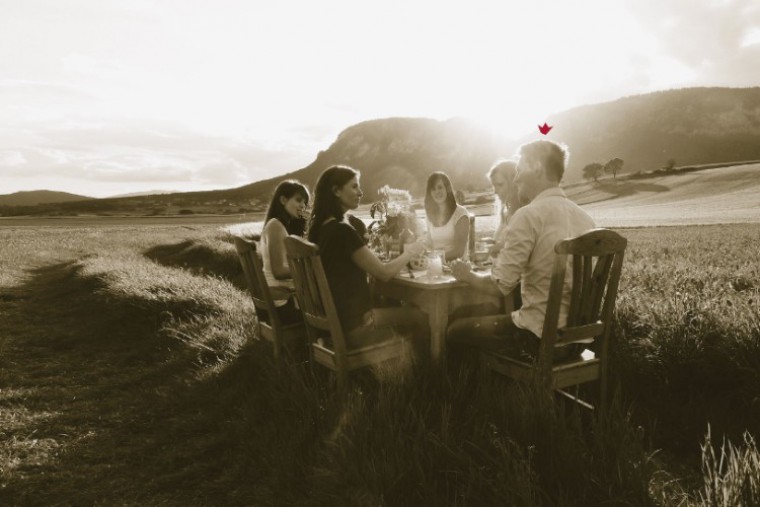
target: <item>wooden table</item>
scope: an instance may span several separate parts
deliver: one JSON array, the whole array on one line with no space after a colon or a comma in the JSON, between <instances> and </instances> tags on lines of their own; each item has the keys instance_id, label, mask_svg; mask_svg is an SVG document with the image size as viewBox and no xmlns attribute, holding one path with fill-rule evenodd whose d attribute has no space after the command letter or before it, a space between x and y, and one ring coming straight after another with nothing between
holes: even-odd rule
<instances>
[{"instance_id":1,"label":"wooden table","mask_svg":"<svg viewBox=\"0 0 760 507\"><path fill-rule=\"evenodd\" d=\"M430 328L431 348L431 356L434 362L440 362L445 356L445 344L449 313L449 299L453 293L461 291L471 292L476 291L465 283L458 281L448 273L436 278L428 277L424 271L415 271L413 279L408 271L404 271L387 282L375 280L375 292L380 295L399 300L410 302L417 306L428 315Z\"/></svg>"}]
</instances>

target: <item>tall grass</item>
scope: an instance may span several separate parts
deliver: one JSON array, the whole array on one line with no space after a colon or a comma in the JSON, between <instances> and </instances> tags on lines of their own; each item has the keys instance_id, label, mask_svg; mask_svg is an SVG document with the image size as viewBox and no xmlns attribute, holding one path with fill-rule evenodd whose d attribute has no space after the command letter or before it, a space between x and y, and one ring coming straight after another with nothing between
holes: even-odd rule
<instances>
[{"instance_id":1,"label":"tall grass","mask_svg":"<svg viewBox=\"0 0 760 507\"><path fill-rule=\"evenodd\" d=\"M256 339L253 309L242 287L239 267L227 236L211 228L185 229L172 227L0 231L2 271L0 278L0 329L4 330L0 374L0 504L259 505L625 505L684 504L729 505L728 500L756 501L756 450L759 366L756 226L626 230L629 246L618 304L613 372L620 389L608 414L595 420L539 391L511 384L468 367L440 371L422 361L355 374L347 400L337 399L331 375L296 360L275 365L268 344ZM712 435L743 444L724 444L720 458L712 445Z\"/></svg>"},{"instance_id":2,"label":"tall grass","mask_svg":"<svg viewBox=\"0 0 760 507\"><path fill-rule=\"evenodd\" d=\"M704 486L700 494L700 504L709 507L747 507L760 504L760 454L757 449L755 439L746 431L743 436L744 447L736 446L724 438L717 454L709 430L702 448L702 468L704 476Z\"/></svg>"},{"instance_id":3,"label":"tall grass","mask_svg":"<svg viewBox=\"0 0 760 507\"><path fill-rule=\"evenodd\" d=\"M630 230L625 232L630 241L617 306L618 314L616 371L626 397L636 402L640 419L647 419L655 445L698 458L699 445L710 421L714 432L738 440L746 429L756 436L760 431L760 268L755 260L760 252L756 241L758 226L726 226Z\"/></svg>"}]
</instances>

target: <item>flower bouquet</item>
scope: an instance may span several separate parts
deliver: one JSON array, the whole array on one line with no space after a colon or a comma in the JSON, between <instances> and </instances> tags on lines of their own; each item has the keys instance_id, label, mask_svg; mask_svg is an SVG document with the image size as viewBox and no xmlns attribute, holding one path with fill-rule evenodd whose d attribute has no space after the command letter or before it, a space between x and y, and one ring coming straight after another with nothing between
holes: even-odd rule
<instances>
[{"instance_id":1,"label":"flower bouquet","mask_svg":"<svg viewBox=\"0 0 760 507\"><path fill-rule=\"evenodd\" d=\"M407 190L395 189L386 185L378 190L380 199L371 205L370 215L373 220L368 227L370 238L370 247L378 251L391 255L397 254L400 250L400 236L404 230L410 230L417 238L420 232L416 216L411 204L411 195Z\"/></svg>"}]
</instances>

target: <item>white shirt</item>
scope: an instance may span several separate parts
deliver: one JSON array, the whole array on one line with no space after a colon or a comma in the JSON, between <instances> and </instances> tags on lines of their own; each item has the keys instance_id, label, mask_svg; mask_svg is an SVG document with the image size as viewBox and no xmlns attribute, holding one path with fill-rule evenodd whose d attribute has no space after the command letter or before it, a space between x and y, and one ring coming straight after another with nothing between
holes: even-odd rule
<instances>
[{"instance_id":1,"label":"white shirt","mask_svg":"<svg viewBox=\"0 0 760 507\"><path fill-rule=\"evenodd\" d=\"M261 235L260 248L264 273L268 286L271 288L282 289L273 291L274 304L278 307L285 305L288 299L277 299L277 296L294 290L292 279L286 279L282 280L278 279L274 276L271 263L270 248L280 248L284 251L285 248L284 243L277 245L269 245L268 238L269 229L275 228L281 229L285 236L287 236L287 230L280 220L273 218L268 221L265 225Z\"/></svg>"},{"instance_id":2,"label":"white shirt","mask_svg":"<svg viewBox=\"0 0 760 507\"><path fill-rule=\"evenodd\" d=\"M530 331L541 338L555 256L554 247L557 241L577 236L595 227L593 219L577 205L568 199L562 189L555 187L543 191L529 204L518 210L513 216L505 233L505 245L495 260L491 275L504 295L508 294L521 282L522 307L512 313L512 320L519 327ZM558 324L561 328L565 326L570 302L571 276L566 276Z\"/></svg>"},{"instance_id":3,"label":"white shirt","mask_svg":"<svg viewBox=\"0 0 760 507\"><path fill-rule=\"evenodd\" d=\"M452 215L446 224L439 227L434 226L427 218L427 225L432 244L432 249L441 249L447 252L455 247L455 227L461 217L469 215L465 207L457 205Z\"/></svg>"},{"instance_id":4,"label":"white shirt","mask_svg":"<svg viewBox=\"0 0 760 507\"><path fill-rule=\"evenodd\" d=\"M507 210L501 209L498 214L499 216L499 222L495 231L494 235L494 239L495 243L499 244L503 244L508 226L508 223L512 216Z\"/></svg>"}]
</instances>

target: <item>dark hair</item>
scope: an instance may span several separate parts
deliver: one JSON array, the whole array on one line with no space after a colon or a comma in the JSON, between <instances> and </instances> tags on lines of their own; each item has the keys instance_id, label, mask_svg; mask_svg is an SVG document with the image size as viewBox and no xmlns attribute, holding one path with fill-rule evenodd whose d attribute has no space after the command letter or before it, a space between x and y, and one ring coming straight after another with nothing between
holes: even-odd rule
<instances>
[{"instance_id":1,"label":"dark hair","mask_svg":"<svg viewBox=\"0 0 760 507\"><path fill-rule=\"evenodd\" d=\"M427 218L434 226L441 226L446 224L453 214L456 208L457 203L450 179L444 172L436 171L431 174L427 181L424 205ZM439 216L439 210L438 206L433 199L431 195L431 191L436 184L438 180L442 181L446 189L447 195L443 214ZM434 217L439 220L433 220Z\"/></svg>"},{"instance_id":2,"label":"dark hair","mask_svg":"<svg viewBox=\"0 0 760 507\"><path fill-rule=\"evenodd\" d=\"M299 217L295 218L290 216L279 198L284 197L289 200L297 194L302 195L307 205L309 201L309 192L305 185L295 180L283 180L275 189L267 211L264 223L265 224L274 218L278 219L286 228L287 232L290 234L304 235L306 223L304 219Z\"/></svg>"},{"instance_id":3,"label":"dark hair","mask_svg":"<svg viewBox=\"0 0 760 507\"><path fill-rule=\"evenodd\" d=\"M314 191L314 203L308 226L308 240L314 243L318 242L320 230L325 221L332 217L339 221L343 219L344 213L339 200L334 192L335 189L342 187L352 179L361 176L359 172L350 167L341 165L336 165L328 168L318 178Z\"/></svg>"},{"instance_id":4,"label":"dark hair","mask_svg":"<svg viewBox=\"0 0 760 507\"><path fill-rule=\"evenodd\" d=\"M546 140L539 140L521 146L518 151L520 157L529 157L533 163L538 162L547 172L547 176L554 179L559 183L562 179L569 156L569 151L566 145Z\"/></svg>"}]
</instances>

